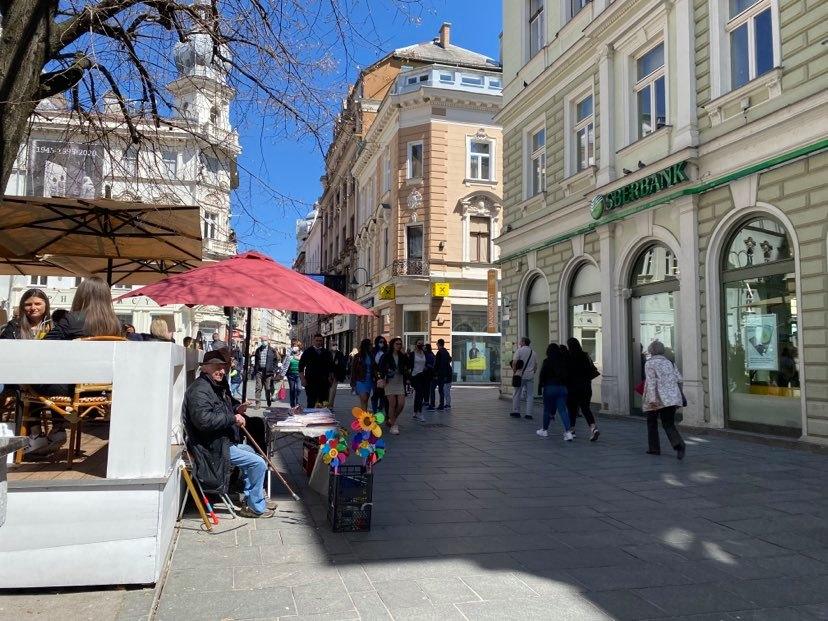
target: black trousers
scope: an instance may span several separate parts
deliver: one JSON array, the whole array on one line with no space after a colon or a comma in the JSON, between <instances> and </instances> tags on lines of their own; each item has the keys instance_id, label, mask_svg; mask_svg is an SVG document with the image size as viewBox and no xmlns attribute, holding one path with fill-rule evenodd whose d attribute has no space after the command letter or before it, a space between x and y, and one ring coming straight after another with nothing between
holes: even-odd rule
<instances>
[{"instance_id":1,"label":"black trousers","mask_svg":"<svg viewBox=\"0 0 828 621\"><path fill-rule=\"evenodd\" d=\"M428 390L430 383L430 376L424 372L412 377L411 382L414 389L414 413L422 412L423 404L426 399Z\"/></svg>"},{"instance_id":2,"label":"black trousers","mask_svg":"<svg viewBox=\"0 0 828 621\"><path fill-rule=\"evenodd\" d=\"M671 406L661 409L647 412L648 449L652 452L660 452L660 444L658 428L658 420L661 419L662 426L672 447L677 451L685 445L681 436L675 425L675 420L676 406Z\"/></svg>"},{"instance_id":3,"label":"black trousers","mask_svg":"<svg viewBox=\"0 0 828 621\"><path fill-rule=\"evenodd\" d=\"M314 408L321 404L329 400L330 384L326 381L308 381L306 388L307 408Z\"/></svg>"},{"instance_id":4,"label":"black trousers","mask_svg":"<svg viewBox=\"0 0 828 621\"><path fill-rule=\"evenodd\" d=\"M388 413L388 401L383 388L379 388L375 387L371 397L371 407L374 412L382 411L384 413Z\"/></svg>"},{"instance_id":5,"label":"black trousers","mask_svg":"<svg viewBox=\"0 0 828 621\"><path fill-rule=\"evenodd\" d=\"M592 392L591 385L587 387L573 387L568 389L567 400L567 408L569 412L571 428L574 428L579 409L590 426L595 424L595 419L591 411L591 402Z\"/></svg>"}]
</instances>

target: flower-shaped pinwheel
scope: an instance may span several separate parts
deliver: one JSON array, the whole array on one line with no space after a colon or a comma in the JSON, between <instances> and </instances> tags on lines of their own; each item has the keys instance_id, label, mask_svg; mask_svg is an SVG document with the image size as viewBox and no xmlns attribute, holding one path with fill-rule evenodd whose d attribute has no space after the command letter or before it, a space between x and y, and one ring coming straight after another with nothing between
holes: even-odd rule
<instances>
[{"instance_id":1,"label":"flower-shaped pinwheel","mask_svg":"<svg viewBox=\"0 0 828 621\"><path fill-rule=\"evenodd\" d=\"M384 413L380 412L373 414L358 407L352 408L352 414L355 420L351 424L352 429L357 432L368 432L379 439L382 435L382 430L380 426L385 419Z\"/></svg>"},{"instance_id":2,"label":"flower-shaped pinwheel","mask_svg":"<svg viewBox=\"0 0 828 621\"><path fill-rule=\"evenodd\" d=\"M373 464L380 460L385 454L385 442L368 431L363 431L355 433L351 440L351 451L364 460L366 464Z\"/></svg>"},{"instance_id":3,"label":"flower-shaped pinwheel","mask_svg":"<svg viewBox=\"0 0 828 621\"><path fill-rule=\"evenodd\" d=\"M345 430L336 431L332 430L328 430L324 435L319 436L318 440L320 445L320 450L323 455L322 460L333 469L337 469L340 465L344 464L349 454L347 443L348 438Z\"/></svg>"}]
</instances>

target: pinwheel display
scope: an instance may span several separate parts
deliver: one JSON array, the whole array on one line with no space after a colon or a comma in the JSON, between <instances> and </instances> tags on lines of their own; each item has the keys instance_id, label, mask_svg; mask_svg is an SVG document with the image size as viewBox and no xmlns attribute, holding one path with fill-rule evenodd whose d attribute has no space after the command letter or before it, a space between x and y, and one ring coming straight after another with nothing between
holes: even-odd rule
<instances>
[{"instance_id":1,"label":"pinwheel display","mask_svg":"<svg viewBox=\"0 0 828 621\"><path fill-rule=\"evenodd\" d=\"M371 432L365 431L360 431L353 435L351 441L351 452L363 459L365 465L373 465L383 458L385 454L385 441L375 436Z\"/></svg>"},{"instance_id":2,"label":"pinwheel display","mask_svg":"<svg viewBox=\"0 0 828 621\"><path fill-rule=\"evenodd\" d=\"M338 431L329 430L318 438L323 461L336 471L340 465L344 464L349 454L347 441L348 441L347 433L343 428Z\"/></svg>"},{"instance_id":3,"label":"pinwheel display","mask_svg":"<svg viewBox=\"0 0 828 621\"><path fill-rule=\"evenodd\" d=\"M384 413L380 412L373 414L358 407L352 408L352 414L355 420L352 422L351 427L356 433L364 432L368 432L378 439L382 436L381 424L385 421L385 417Z\"/></svg>"}]
</instances>

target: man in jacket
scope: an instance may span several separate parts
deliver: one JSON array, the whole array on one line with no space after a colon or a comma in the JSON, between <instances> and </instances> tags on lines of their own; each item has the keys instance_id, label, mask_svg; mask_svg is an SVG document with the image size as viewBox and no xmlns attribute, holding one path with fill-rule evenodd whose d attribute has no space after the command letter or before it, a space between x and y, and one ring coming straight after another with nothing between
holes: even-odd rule
<instances>
[{"instance_id":1,"label":"man in jacket","mask_svg":"<svg viewBox=\"0 0 828 621\"><path fill-rule=\"evenodd\" d=\"M453 373L452 368L452 359L450 354L446 348L444 339L438 339L437 344L438 348L435 357L435 369L434 367L435 379L439 395L439 404L436 410L441 411L445 409L451 410L451 397L450 393Z\"/></svg>"},{"instance_id":2,"label":"man in jacket","mask_svg":"<svg viewBox=\"0 0 828 621\"><path fill-rule=\"evenodd\" d=\"M307 408L314 408L328 400L331 385L334 381L334 365L330 352L323 347L324 339L320 333L313 336L313 346L304 351L299 362L299 372L300 380L306 391L307 403Z\"/></svg>"},{"instance_id":3,"label":"man in jacket","mask_svg":"<svg viewBox=\"0 0 828 621\"><path fill-rule=\"evenodd\" d=\"M188 449L192 460L194 473L207 493L227 494L232 467L239 467L244 481L244 494L246 505L240 512L243 517L254 518L272 517L275 513L267 505L263 487L267 467L264 460L250 447L240 443L239 427L245 426L246 420L243 415L246 407L231 398L226 378L230 365L230 351L226 348L206 353L201 366L201 374L187 389L182 407Z\"/></svg>"},{"instance_id":4,"label":"man in jacket","mask_svg":"<svg viewBox=\"0 0 828 621\"><path fill-rule=\"evenodd\" d=\"M330 350L333 366L334 381L330 385L328 402L330 409L333 410L335 401L338 384L345 381L347 366L347 362L344 354L340 351L337 342L331 344Z\"/></svg>"},{"instance_id":5,"label":"man in jacket","mask_svg":"<svg viewBox=\"0 0 828 621\"><path fill-rule=\"evenodd\" d=\"M253 355L253 363L255 382L255 391L256 405L261 404L261 397L262 389L264 388L267 405L269 408L272 402L273 386L273 376L276 371L275 354L273 349L268 345L268 341L262 337L259 347L255 351Z\"/></svg>"}]
</instances>

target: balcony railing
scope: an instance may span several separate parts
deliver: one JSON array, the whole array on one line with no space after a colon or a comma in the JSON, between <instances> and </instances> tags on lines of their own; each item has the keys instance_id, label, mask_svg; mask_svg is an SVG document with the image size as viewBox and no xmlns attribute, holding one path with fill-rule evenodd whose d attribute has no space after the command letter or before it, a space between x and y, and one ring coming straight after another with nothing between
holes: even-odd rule
<instances>
[{"instance_id":1,"label":"balcony railing","mask_svg":"<svg viewBox=\"0 0 828 621\"><path fill-rule=\"evenodd\" d=\"M428 276L429 270L429 266L427 260L423 259L406 259L404 260L394 260L392 266L392 276Z\"/></svg>"}]
</instances>

